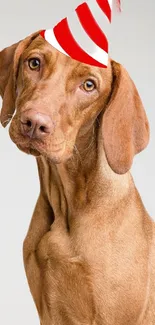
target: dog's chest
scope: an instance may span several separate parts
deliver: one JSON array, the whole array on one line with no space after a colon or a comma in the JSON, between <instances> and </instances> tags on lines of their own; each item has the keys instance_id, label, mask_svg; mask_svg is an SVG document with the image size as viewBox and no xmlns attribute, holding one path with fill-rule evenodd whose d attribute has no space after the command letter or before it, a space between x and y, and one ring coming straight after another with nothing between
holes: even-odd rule
<instances>
[{"instance_id":1,"label":"dog's chest","mask_svg":"<svg viewBox=\"0 0 155 325\"><path fill-rule=\"evenodd\" d=\"M73 216L70 211L72 207L67 205L67 195L69 199L69 189L64 189L59 179L53 176L53 181L47 194L53 210L55 218L50 230L42 239L37 250L37 255L41 273L42 283L42 300L51 321L49 325L91 325L122 325L126 324L131 325L137 325L138 319L142 313L147 299L148 281L148 246L141 230L136 232L135 230L136 224L133 220L122 229L117 231L116 227L108 226L104 221L104 215L103 202L100 202L95 206L94 213L89 205ZM100 211L96 206L101 207Z\"/></svg>"},{"instance_id":2,"label":"dog's chest","mask_svg":"<svg viewBox=\"0 0 155 325\"><path fill-rule=\"evenodd\" d=\"M68 233L64 224L58 218L51 227L51 231L45 235L38 248L37 253L42 275L43 283L43 298L45 305L50 306L49 313L54 325L56 324L54 319L59 319L58 324L92 324L99 325L108 324L112 325L137 324L137 320L144 307L146 298L148 274L148 270L146 260L147 246L142 240L139 248L136 242L136 238L133 245L129 244L130 239L123 241L123 235L118 238L113 237L113 242L107 237L102 229L93 228L86 231L85 225L81 226L77 223L76 228ZM63 319L68 319L66 323Z\"/></svg>"}]
</instances>

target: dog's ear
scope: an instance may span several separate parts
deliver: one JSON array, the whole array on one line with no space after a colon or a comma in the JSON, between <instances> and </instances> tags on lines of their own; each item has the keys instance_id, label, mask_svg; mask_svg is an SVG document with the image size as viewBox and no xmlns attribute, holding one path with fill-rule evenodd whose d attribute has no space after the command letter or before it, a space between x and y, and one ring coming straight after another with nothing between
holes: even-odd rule
<instances>
[{"instance_id":1,"label":"dog's ear","mask_svg":"<svg viewBox=\"0 0 155 325\"><path fill-rule=\"evenodd\" d=\"M113 80L112 91L110 99L103 116L102 127L102 131L104 146L105 153L109 164L113 171L118 174L123 174L127 172L131 167L134 155L138 153L144 149L147 145L149 140L149 126L147 118L140 98L137 90L133 82L129 76L126 70L119 64L113 61L111 61L113 73Z\"/></svg>"},{"instance_id":2,"label":"dog's ear","mask_svg":"<svg viewBox=\"0 0 155 325\"><path fill-rule=\"evenodd\" d=\"M29 36L23 40L5 49L0 52L0 95L3 99L3 103L1 112L0 117L0 121L3 127L6 127L7 125L10 121L13 115L15 110L16 92L16 79L18 71L19 61L20 57L23 52L25 48L27 48L32 41L33 40L39 35L39 31Z\"/></svg>"}]
</instances>

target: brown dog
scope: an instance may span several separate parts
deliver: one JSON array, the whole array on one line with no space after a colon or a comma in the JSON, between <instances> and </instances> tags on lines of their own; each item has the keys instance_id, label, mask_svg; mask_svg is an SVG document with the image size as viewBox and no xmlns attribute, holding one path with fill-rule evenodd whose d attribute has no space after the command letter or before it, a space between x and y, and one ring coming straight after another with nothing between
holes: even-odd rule
<instances>
[{"instance_id":1,"label":"brown dog","mask_svg":"<svg viewBox=\"0 0 155 325\"><path fill-rule=\"evenodd\" d=\"M155 243L154 224L145 209L129 172L134 155L145 148L149 139L149 125L139 95L130 77L121 65L111 60L106 70L86 65L73 60L57 51L36 33L22 41L0 52L0 93L3 98L3 105L1 113L1 122L4 127L11 119L16 109L10 128L10 136L20 149L37 157L40 182L40 193L24 245L24 262L29 285L37 308L42 325L155 325Z\"/></svg>"}]
</instances>

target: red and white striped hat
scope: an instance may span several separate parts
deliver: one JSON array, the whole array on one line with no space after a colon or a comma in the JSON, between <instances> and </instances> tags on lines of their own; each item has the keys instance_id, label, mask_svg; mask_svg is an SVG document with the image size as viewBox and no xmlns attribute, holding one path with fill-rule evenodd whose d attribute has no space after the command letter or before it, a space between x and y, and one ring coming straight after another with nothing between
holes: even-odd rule
<instances>
[{"instance_id":1,"label":"red and white striped hat","mask_svg":"<svg viewBox=\"0 0 155 325\"><path fill-rule=\"evenodd\" d=\"M90 65L106 68L108 64L108 55L109 47L108 43L109 27L111 23L112 10L113 0L92 0L85 2L78 6L73 13L59 22L53 29L45 30L41 31L40 35L53 46L62 53L76 60ZM102 28L101 25L101 20L99 21L100 14L102 14ZM117 4L120 10L120 0L117 0Z\"/></svg>"}]
</instances>

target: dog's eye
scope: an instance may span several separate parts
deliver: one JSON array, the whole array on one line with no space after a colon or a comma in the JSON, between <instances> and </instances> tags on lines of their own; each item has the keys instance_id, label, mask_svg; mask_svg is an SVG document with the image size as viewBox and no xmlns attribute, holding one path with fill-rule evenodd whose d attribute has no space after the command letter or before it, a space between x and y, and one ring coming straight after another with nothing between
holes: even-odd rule
<instances>
[{"instance_id":1,"label":"dog's eye","mask_svg":"<svg viewBox=\"0 0 155 325\"><path fill-rule=\"evenodd\" d=\"M36 58L33 58L29 59L28 63L31 70L39 70L40 68L40 60Z\"/></svg>"},{"instance_id":2,"label":"dog's eye","mask_svg":"<svg viewBox=\"0 0 155 325\"><path fill-rule=\"evenodd\" d=\"M88 92L92 92L95 88L96 90L96 85L94 81L92 80L86 80L83 84L82 86L85 91Z\"/></svg>"}]
</instances>

